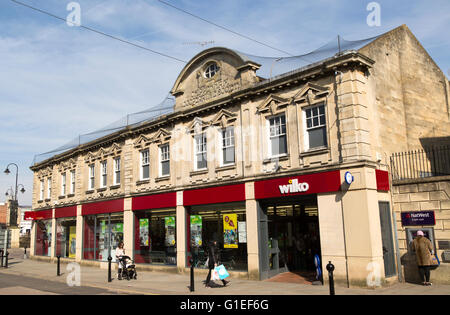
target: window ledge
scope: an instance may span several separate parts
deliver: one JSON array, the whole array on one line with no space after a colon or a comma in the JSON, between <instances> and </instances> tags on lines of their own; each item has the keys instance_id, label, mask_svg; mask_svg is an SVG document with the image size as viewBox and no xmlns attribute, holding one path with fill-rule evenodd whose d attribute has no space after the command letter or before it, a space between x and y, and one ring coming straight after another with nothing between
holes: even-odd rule
<instances>
[{"instance_id":1,"label":"window ledge","mask_svg":"<svg viewBox=\"0 0 450 315\"><path fill-rule=\"evenodd\" d=\"M231 164L227 165L224 165L216 168L215 172L217 173L218 172L222 171L231 170L236 168L236 164Z\"/></svg>"},{"instance_id":2,"label":"window ledge","mask_svg":"<svg viewBox=\"0 0 450 315\"><path fill-rule=\"evenodd\" d=\"M290 155L286 154L284 155L283 155L267 158L263 160L263 164L266 164L278 161L284 161L289 160L289 156Z\"/></svg>"},{"instance_id":3,"label":"window ledge","mask_svg":"<svg viewBox=\"0 0 450 315\"><path fill-rule=\"evenodd\" d=\"M88 194L91 194L95 192L95 190L91 189L93 190L88 190L84 193Z\"/></svg>"},{"instance_id":4,"label":"window ledge","mask_svg":"<svg viewBox=\"0 0 450 315\"><path fill-rule=\"evenodd\" d=\"M161 181L168 180L170 179L170 175L165 175L167 176L162 176L155 178L155 182L159 182Z\"/></svg>"},{"instance_id":5,"label":"window ledge","mask_svg":"<svg viewBox=\"0 0 450 315\"><path fill-rule=\"evenodd\" d=\"M122 186L119 184L115 184L117 185L110 186L110 189L118 189Z\"/></svg>"},{"instance_id":6,"label":"window ledge","mask_svg":"<svg viewBox=\"0 0 450 315\"><path fill-rule=\"evenodd\" d=\"M190 172L190 176L193 176L206 174L208 173L208 169L201 169L203 170L198 170L192 171Z\"/></svg>"},{"instance_id":7,"label":"window ledge","mask_svg":"<svg viewBox=\"0 0 450 315\"><path fill-rule=\"evenodd\" d=\"M326 147L319 147L321 148L317 148L311 149L307 151L300 153L299 157L301 158L304 157L316 155L325 153L329 153L330 152L330 148Z\"/></svg>"},{"instance_id":8,"label":"window ledge","mask_svg":"<svg viewBox=\"0 0 450 315\"><path fill-rule=\"evenodd\" d=\"M149 184L150 183L150 179L143 179L145 180L140 180L136 182L136 186L137 185Z\"/></svg>"},{"instance_id":9,"label":"window ledge","mask_svg":"<svg viewBox=\"0 0 450 315\"><path fill-rule=\"evenodd\" d=\"M107 187L100 187L102 188L98 188L97 191L98 192L102 192L107 190Z\"/></svg>"},{"instance_id":10,"label":"window ledge","mask_svg":"<svg viewBox=\"0 0 450 315\"><path fill-rule=\"evenodd\" d=\"M45 201L43 200L38 200L37 203L43 203Z\"/></svg>"},{"instance_id":11,"label":"window ledge","mask_svg":"<svg viewBox=\"0 0 450 315\"><path fill-rule=\"evenodd\" d=\"M52 200L50 198L46 198L44 201L46 202L50 202Z\"/></svg>"},{"instance_id":12,"label":"window ledge","mask_svg":"<svg viewBox=\"0 0 450 315\"><path fill-rule=\"evenodd\" d=\"M76 195L74 194L70 194L66 196L69 198L73 197Z\"/></svg>"},{"instance_id":13,"label":"window ledge","mask_svg":"<svg viewBox=\"0 0 450 315\"><path fill-rule=\"evenodd\" d=\"M57 198L59 199L62 200L60 199L64 199L67 197L64 195L62 195Z\"/></svg>"}]
</instances>

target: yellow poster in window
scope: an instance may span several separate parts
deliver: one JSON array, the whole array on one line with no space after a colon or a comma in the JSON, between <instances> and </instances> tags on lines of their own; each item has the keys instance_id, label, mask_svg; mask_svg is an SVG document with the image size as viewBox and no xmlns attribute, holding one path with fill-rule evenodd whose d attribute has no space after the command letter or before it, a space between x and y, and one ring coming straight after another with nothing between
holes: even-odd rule
<instances>
[{"instance_id":1,"label":"yellow poster in window","mask_svg":"<svg viewBox=\"0 0 450 315\"><path fill-rule=\"evenodd\" d=\"M69 233L69 258L75 258L76 250L76 226L70 226Z\"/></svg>"},{"instance_id":2,"label":"yellow poster in window","mask_svg":"<svg viewBox=\"0 0 450 315\"><path fill-rule=\"evenodd\" d=\"M237 219L237 214L224 214L223 217L224 239L224 248L238 248L238 232L237 228L238 224Z\"/></svg>"}]
</instances>

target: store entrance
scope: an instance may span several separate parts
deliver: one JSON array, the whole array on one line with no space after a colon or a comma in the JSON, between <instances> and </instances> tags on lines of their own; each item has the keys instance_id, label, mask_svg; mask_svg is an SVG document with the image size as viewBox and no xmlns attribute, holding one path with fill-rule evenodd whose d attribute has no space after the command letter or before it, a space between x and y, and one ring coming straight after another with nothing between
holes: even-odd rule
<instances>
[{"instance_id":1,"label":"store entrance","mask_svg":"<svg viewBox=\"0 0 450 315\"><path fill-rule=\"evenodd\" d=\"M314 279L316 275L315 256L321 257L319 233L318 212L317 201L316 197L312 198L309 195L308 198L300 198L288 200L281 202L270 202L263 205L264 212L267 214L269 267L269 278L284 272L291 272L300 275L306 279Z\"/></svg>"}]
</instances>

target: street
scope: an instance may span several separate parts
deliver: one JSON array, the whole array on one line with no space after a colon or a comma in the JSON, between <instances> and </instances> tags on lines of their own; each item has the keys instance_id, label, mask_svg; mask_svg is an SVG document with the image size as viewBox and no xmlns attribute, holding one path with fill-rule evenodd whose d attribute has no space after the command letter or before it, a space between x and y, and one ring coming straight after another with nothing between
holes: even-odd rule
<instances>
[{"instance_id":1,"label":"street","mask_svg":"<svg viewBox=\"0 0 450 315\"><path fill-rule=\"evenodd\" d=\"M75 287L71 287L64 283L18 275L14 275L2 273L0 276L0 295L115 295L120 293L104 289L86 286Z\"/></svg>"}]
</instances>

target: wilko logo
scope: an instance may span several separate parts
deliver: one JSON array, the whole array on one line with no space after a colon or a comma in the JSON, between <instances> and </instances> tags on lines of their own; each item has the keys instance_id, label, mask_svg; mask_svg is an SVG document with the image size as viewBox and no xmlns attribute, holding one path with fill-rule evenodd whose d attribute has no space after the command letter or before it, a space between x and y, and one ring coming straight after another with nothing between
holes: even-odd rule
<instances>
[{"instance_id":1,"label":"wilko logo","mask_svg":"<svg viewBox=\"0 0 450 315\"><path fill-rule=\"evenodd\" d=\"M279 185L279 187L281 194L305 192L309 190L309 184L305 182L304 183L300 183L299 184L298 179L290 179L288 185Z\"/></svg>"}]
</instances>

